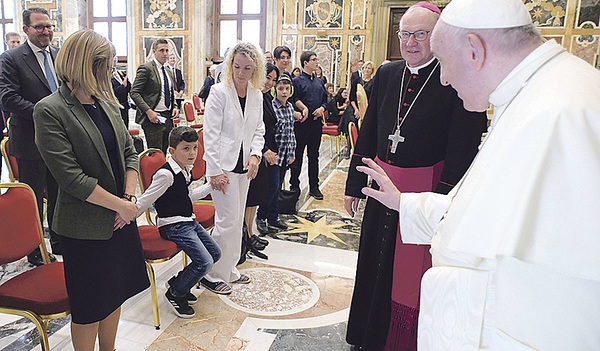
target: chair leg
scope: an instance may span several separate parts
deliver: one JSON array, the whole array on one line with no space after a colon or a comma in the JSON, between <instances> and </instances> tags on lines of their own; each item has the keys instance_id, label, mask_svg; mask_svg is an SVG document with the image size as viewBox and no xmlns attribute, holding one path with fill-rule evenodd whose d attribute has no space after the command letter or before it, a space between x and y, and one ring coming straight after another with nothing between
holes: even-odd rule
<instances>
[{"instance_id":1,"label":"chair leg","mask_svg":"<svg viewBox=\"0 0 600 351\"><path fill-rule=\"evenodd\" d=\"M330 158L333 158L333 141L331 136L329 136L330 144Z\"/></svg>"},{"instance_id":2,"label":"chair leg","mask_svg":"<svg viewBox=\"0 0 600 351\"><path fill-rule=\"evenodd\" d=\"M35 325L37 329L40 336L40 345L42 351L50 351L50 347L48 338L47 329L49 321L46 321L42 319L37 315L29 311L20 311L19 315L23 316L31 320Z\"/></svg>"},{"instance_id":3,"label":"chair leg","mask_svg":"<svg viewBox=\"0 0 600 351\"><path fill-rule=\"evenodd\" d=\"M186 253L182 250L183 260L183 266L184 268L187 267L188 263L188 257Z\"/></svg>"},{"instance_id":4,"label":"chair leg","mask_svg":"<svg viewBox=\"0 0 600 351\"><path fill-rule=\"evenodd\" d=\"M146 264L149 275L151 286L150 286L152 301L152 305L154 321L154 325L156 330L160 330L160 320L158 307L158 303L157 290L155 276L154 271L152 265L147 261Z\"/></svg>"}]
</instances>

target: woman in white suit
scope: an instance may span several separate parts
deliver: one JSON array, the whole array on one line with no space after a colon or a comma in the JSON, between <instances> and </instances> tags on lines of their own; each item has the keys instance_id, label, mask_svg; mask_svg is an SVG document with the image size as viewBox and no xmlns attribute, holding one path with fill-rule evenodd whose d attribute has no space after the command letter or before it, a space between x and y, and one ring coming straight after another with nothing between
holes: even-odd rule
<instances>
[{"instance_id":1,"label":"woman in white suit","mask_svg":"<svg viewBox=\"0 0 600 351\"><path fill-rule=\"evenodd\" d=\"M240 43L228 52L225 62L225 76L223 81L212 86L210 94L206 102L204 118L204 133L206 174L213 189L212 196L216 210L215 225L212 234L213 239L218 243L222 251L222 258L214 265L212 271L200 281L208 290L220 294L231 294L231 288L227 283L239 283L246 284L250 282L250 278L240 273L236 267L241 251L242 230L245 206L249 183L257 174L264 142L263 106L261 88L265 78L263 56L252 44Z\"/></svg>"}]
</instances>

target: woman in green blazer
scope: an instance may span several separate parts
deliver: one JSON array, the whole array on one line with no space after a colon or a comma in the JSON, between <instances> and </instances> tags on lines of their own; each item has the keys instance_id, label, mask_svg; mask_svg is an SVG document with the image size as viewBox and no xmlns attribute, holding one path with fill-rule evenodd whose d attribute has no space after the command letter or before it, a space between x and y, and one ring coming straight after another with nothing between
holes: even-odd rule
<instances>
[{"instance_id":1,"label":"woman in green blazer","mask_svg":"<svg viewBox=\"0 0 600 351\"><path fill-rule=\"evenodd\" d=\"M75 350L93 350L97 336L101 350L113 350L122 302L149 286L139 234L134 220L137 210L134 195L139 162L130 136L122 123L118 103L111 88L110 74L115 53L114 46L102 36L90 30L81 30L68 37L57 57L55 70L63 83L58 91L40 101L34 108L35 141L46 164L60 185L53 224L56 232L64 238L63 255L67 288L70 301L72 320L72 340Z\"/></svg>"}]
</instances>

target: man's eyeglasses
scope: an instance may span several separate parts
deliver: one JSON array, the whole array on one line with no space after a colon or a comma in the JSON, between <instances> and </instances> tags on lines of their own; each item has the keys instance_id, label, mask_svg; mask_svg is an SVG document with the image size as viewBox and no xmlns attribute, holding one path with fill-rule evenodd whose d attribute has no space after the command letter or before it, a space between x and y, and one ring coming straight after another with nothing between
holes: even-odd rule
<instances>
[{"instance_id":1,"label":"man's eyeglasses","mask_svg":"<svg viewBox=\"0 0 600 351\"><path fill-rule=\"evenodd\" d=\"M313 61L318 62L318 58L314 57L316 58L311 58L310 61Z\"/></svg>"},{"instance_id":2,"label":"man's eyeglasses","mask_svg":"<svg viewBox=\"0 0 600 351\"><path fill-rule=\"evenodd\" d=\"M28 27L33 28L38 32L43 32L44 29L46 29L49 31L54 31L55 27L54 25L33 25L35 26L30 26Z\"/></svg>"},{"instance_id":3,"label":"man's eyeglasses","mask_svg":"<svg viewBox=\"0 0 600 351\"><path fill-rule=\"evenodd\" d=\"M405 42L409 40L411 35L413 35L415 39L415 40L420 41L426 40L430 31L423 30L419 30L414 32L403 31L399 31L397 32L399 39L403 42Z\"/></svg>"}]
</instances>

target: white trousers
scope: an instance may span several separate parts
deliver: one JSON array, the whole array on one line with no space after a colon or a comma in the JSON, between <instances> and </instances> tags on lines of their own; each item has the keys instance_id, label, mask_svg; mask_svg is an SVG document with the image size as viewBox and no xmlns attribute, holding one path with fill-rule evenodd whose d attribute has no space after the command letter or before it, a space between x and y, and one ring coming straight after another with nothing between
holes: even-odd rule
<instances>
[{"instance_id":1,"label":"white trousers","mask_svg":"<svg viewBox=\"0 0 600 351\"><path fill-rule=\"evenodd\" d=\"M224 193L216 190L211 193L215 208L215 226L212 232L212 237L221 248L222 255L219 261L215 263L212 269L205 277L212 282L222 281L227 283L232 282L240 278L240 274L236 267L240 257L241 249L242 231L246 201L250 181L247 177L247 174L240 174L224 171L230 181Z\"/></svg>"}]
</instances>

